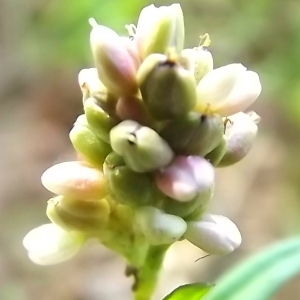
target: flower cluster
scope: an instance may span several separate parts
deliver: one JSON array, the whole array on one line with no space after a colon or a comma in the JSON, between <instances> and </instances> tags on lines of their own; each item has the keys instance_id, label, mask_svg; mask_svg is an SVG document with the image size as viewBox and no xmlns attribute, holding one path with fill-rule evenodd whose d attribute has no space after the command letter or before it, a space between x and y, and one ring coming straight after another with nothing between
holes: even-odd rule
<instances>
[{"instance_id":1,"label":"flower cluster","mask_svg":"<svg viewBox=\"0 0 300 300\"><path fill-rule=\"evenodd\" d=\"M186 239L209 254L226 254L237 248L241 242L241 235L235 224L224 216L207 214L207 206L213 195L215 182L213 168L234 165L248 154L257 133L258 115L242 112L255 101L261 91L259 77L255 72L249 71L241 64L230 64L213 70L213 57L207 49L210 43L208 34L202 35L198 47L183 50L185 32L183 15L179 3L170 6L157 8L153 4L142 10L137 25L127 25L129 37L121 37L114 31L91 20L92 29L90 39L95 68L85 69L79 73L79 84L83 94L84 114L78 117L69 136L80 160L58 164L46 170L42 177L42 183L48 190L58 195L48 201L47 214L52 223L34 229L24 238L24 246L28 250L30 259L39 264L55 264L70 258L78 252L86 240L96 238L102 243L125 257L131 265L138 267L143 264L149 247L159 245L170 245L176 241Z\"/></svg>"}]
</instances>

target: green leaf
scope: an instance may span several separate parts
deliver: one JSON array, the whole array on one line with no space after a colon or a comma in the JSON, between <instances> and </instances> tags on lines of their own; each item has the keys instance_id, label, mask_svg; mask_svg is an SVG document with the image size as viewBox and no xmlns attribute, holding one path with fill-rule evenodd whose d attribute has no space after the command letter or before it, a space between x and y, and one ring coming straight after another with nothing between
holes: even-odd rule
<instances>
[{"instance_id":1,"label":"green leaf","mask_svg":"<svg viewBox=\"0 0 300 300\"><path fill-rule=\"evenodd\" d=\"M203 300L224 300L228 299L233 300L264 300L268 299L287 281L300 272L300 237L286 240L274 245L252 257L237 267L220 279L215 288L206 295Z\"/></svg>"},{"instance_id":2,"label":"green leaf","mask_svg":"<svg viewBox=\"0 0 300 300\"><path fill-rule=\"evenodd\" d=\"M176 289L164 298L163 300L198 300L202 299L204 295L206 295L213 286L213 285L208 284L204 283L197 283L193 284L189 284L183 285Z\"/></svg>"}]
</instances>

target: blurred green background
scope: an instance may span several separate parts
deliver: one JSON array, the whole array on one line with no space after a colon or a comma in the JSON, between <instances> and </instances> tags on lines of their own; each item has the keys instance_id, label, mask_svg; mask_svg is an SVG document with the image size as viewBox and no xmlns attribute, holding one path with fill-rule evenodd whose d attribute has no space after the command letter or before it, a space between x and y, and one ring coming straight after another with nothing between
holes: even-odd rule
<instances>
[{"instance_id":1,"label":"blurred green background","mask_svg":"<svg viewBox=\"0 0 300 300\"><path fill-rule=\"evenodd\" d=\"M76 80L79 69L93 66L88 43L90 28L87 19L94 16L99 23L112 27L121 34L126 34L124 24L136 23L140 9L147 5L149 1L93 0L0 0L0 158L0 300L7 300L124 300L130 299L130 279L124 277L124 261L100 246L92 243L74 259L58 266L42 267L31 264L22 245L22 239L29 230L48 221L45 215L46 202L52 195L43 189L40 182L41 173L52 164L73 159L75 155L68 138L68 133L76 117L82 113L81 94ZM196 259L204 254L186 242L177 243L168 253L161 282L155 299L159 299L178 285L195 281L213 281L232 265L276 240L298 233L300 226L300 0L255 0L251 1L235 0L187 0L181 2L185 17L187 47L198 45L198 35L208 32L212 40L211 48L216 67L233 62L241 62L250 69L259 73L263 87L263 93L253 107L262 117L259 135L251 153L240 163L230 168L217 171L217 189L210 211L226 215L237 223L243 235L243 246L233 254L223 257L210 257L195 263ZM299 277L273 298L279 300L300 299ZM158 5L172 3L165 1L154 1Z\"/></svg>"}]
</instances>

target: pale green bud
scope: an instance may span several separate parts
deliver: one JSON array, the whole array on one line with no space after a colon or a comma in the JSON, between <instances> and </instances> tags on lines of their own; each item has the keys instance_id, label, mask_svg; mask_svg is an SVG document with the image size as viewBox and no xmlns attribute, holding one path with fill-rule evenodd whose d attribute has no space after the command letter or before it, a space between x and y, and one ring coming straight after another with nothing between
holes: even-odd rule
<instances>
[{"instance_id":1,"label":"pale green bud","mask_svg":"<svg viewBox=\"0 0 300 300\"><path fill-rule=\"evenodd\" d=\"M173 4L170 6L163 6L158 8L153 5L145 7L140 14L137 26L134 40L139 50L141 56L144 60L149 55L153 53L161 53L165 54L169 49L173 49L179 52L183 49L184 39L184 20L182 10L179 4Z\"/></svg>"},{"instance_id":2,"label":"pale green bud","mask_svg":"<svg viewBox=\"0 0 300 300\"><path fill-rule=\"evenodd\" d=\"M117 124L117 120L108 115L97 102L94 98L90 98L85 101L84 105L84 109L87 121L90 126L95 134L101 139L106 142L109 143L109 133L112 128Z\"/></svg>"},{"instance_id":3,"label":"pale green bud","mask_svg":"<svg viewBox=\"0 0 300 300\"><path fill-rule=\"evenodd\" d=\"M195 105L196 101L196 82L192 74L171 59L165 56L165 61L161 61L152 67L152 69L148 66L154 62L149 63L145 61L147 68L144 68L138 73L138 81L143 99L152 116L158 120L171 119L182 116L189 112ZM147 75L146 71L150 72Z\"/></svg>"},{"instance_id":4,"label":"pale green bud","mask_svg":"<svg viewBox=\"0 0 300 300\"><path fill-rule=\"evenodd\" d=\"M127 166L134 171L140 173L152 171L161 168L165 167L170 163L173 158L173 152L166 142L159 136L157 132L150 128L141 125L133 121L124 121L111 129L110 135L111 147L115 152L123 157Z\"/></svg>"},{"instance_id":5,"label":"pale green bud","mask_svg":"<svg viewBox=\"0 0 300 300\"><path fill-rule=\"evenodd\" d=\"M223 157L217 166L222 167L228 166L236 163L243 159L249 152L253 144L258 131L258 127L249 115L244 113L239 113L229 117L226 123L225 140L226 138L227 144L226 151Z\"/></svg>"},{"instance_id":6,"label":"pale green bud","mask_svg":"<svg viewBox=\"0 0 300 300\"><path fill-rule=\"evenodd\" d=\"M76 121L75 125L71 131L69 135L72 143L75 149L82 155L83 155L86 160L92 164L98 167L102 167L103 161L104 163L105 158L111 151L110 145L101 140L89 127L82 125L85 117L80 116L80 123Z\"/></svg>"},{"instance_id":7,"label":"pale green bud","mask_svg":"<svg viewBox=\"0 0 300 300\"><path fill-rule=\"evenodd\" d=\"M169 144L176 154L195 155L204 156L216 148L220 143L222 139L224 131L224 126L222 118L217 115L201 115L191 111L189 114L170 122L161 130L160 134Z\"/></svg>"},{"instance_id":8,"label":"pale green bud","mask_svg":"<svg viewBox=\"0 0 300 300\"><path fill-rule=\"evenodd\" d=\"M64 198L63 196L59 196L49 200L48 203L46 213L48 217L52 222L60 227L65 230L70 231L78 231L83 232L89 234L97 232L103 228L106 224L108 220L108 214L103 213L101 216L103 218L94 218L90 216L80 216L72 214L64 209L65 205L61 205L60 203ZM107 209L107 213L109 212Z\"/></svg>"},{"instance_id":9,"label":"pale green bud","mask_svg":"<svg viewBox=\"0 0 300 300\"><path fill-rule=\"evenodd\" d=\"M136 221L140 229L144 234L146 238L151 245L171 244L177 241L182 237L186 230L187 226L186 222L180 217L164 213L164 212L158 209L153 207L145 206L137 209L136 214Z\"/></svg>"},{"instance_id":10,"label":"pale green bud","mask_svg":"<svg viewBox=\"0 0 300 300\"><path fill-rule=\"evenodd\" d=\"M98 25L95 20L91 19L90 22L93 27L90 37L90 40L92 51L98 72L98 75L100 79L109 91L118 96L121 95L134 95L137 91L137 87L135 78L136 72L136 66L131 56L125 47L123 42L116 32L109 28L104 26Z\"/></svg>"},{"instance_id":11,"label":"pale green bud","mask_svg":"<svg viewBox=\"0 0 300 300\"><path fill-rule=\"evenodd\" d=\"M84 199L101 199L105 197L108 192L107 188L107 183L105 179L104 174L99 170L88 164L88 163L76 161L71 161L55 165L48 169L44 172L41 178L42 183L46 189L56 194L60 194L69 197Z\"/></svg>"},{"instance_id":12,"label":"pale green bud","mask_svg":"<svg viewBox=\"0 0 300 300\"><path fill-rule=\"evenodd\" d=\"M30 231L25 237L23 241L24 246L28 252L29 258L35 263L41 265L51 265L60 263L69 259L76 255L82 247L85 240L85 236L80 233L76 232L68 232L63 230L59 227L54 224L45 224Z\"/></svg>"},{"instance_id":13,"label":"pale green bud","mask_svg":"<svg viewBox=\"0 0 300 300\"><path fill-rule=\"evenodd\" d=\"M193 244L209 254L227 254L233 251L240 246L242 240L241 235L236 225L232 221L225 217L220 215L208 215L203 216L200 220L188 222L186 233L183 236Z\"/></svg>"}]
</instances>

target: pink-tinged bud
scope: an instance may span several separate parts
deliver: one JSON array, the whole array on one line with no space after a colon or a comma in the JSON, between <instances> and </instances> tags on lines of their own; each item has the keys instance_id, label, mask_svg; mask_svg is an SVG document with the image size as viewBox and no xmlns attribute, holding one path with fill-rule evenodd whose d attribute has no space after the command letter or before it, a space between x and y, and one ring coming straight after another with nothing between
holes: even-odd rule
<instances>
[{"instance_id":1,"label":"pink-tinged bud","mask_svg":"<svg viewBox=\"0 0 300 300\"><path fill-rule=\"evenodd\" d=\"M135 78L136 72L136 66L131 56L125 47L122 40L115 31L107 27L96 24L95 20L90 20L93 27L90 37L90 40L92 51L100 79L110 92L116 95L131 95L137 93L137 86Z\"/></svg>"},{"instance_id":2,"label":"pink-tinged bud","mask_svg":"<svg viewBox=\"0 0 300 300\"><path fill-rule=\"evenodd\" d=\"M44 172L41 178L42 183L46 189L56 194L78 199L101 199L106 196L108 192L104 175L101 171L84 162L74 161L57 164L53 166Z\"/></svg>"},{"instance_id":3,"label":"pink-tinged bud","mask_svg":"<svg viewBox=\"0 0 300 300\"><path fill-rule=\"evenodd\" d=\"M157 173L155 178L157 187L166 195L176 200L183 202L190 201L201 194L211 192L214 188L214 170L212 166L208 161L201 157L195 156L177 156L169 166Z\"/></svg>"},{"instance_id":4,"label":"pink-tinged bud","mask_svg":"<svg viewBox=\"0 0 300 300\"><path fill-rule=\"evenodd\" d=\"M125 37L121 37L123 44L126 49L131 57L135 65L136 69L138 69L141 63L141 58L140 58L138 50L136 46L136 43L129 38Z\"/></svg>"},{"instance_id":5,"label":"pink-tinged bud","mask_svg":"<svg viewBox=\"0 0 300 300\"><path fill-rule=\"evenodd\" d=\"M250 106L257 98L261 92L261 84L257 73L247 70L242 64L231 64L213 70L201 79L197 87L197 97L198 99L195 110L199 112L208 112L216 113L222 116L229 116L244 110Z\"/></svg>"},{"instance_id":6,"label":"pink-tinged bud","mask_svg":"<svg viewBox=\"0 0 300 300\"><path fill-rule=\"evenodd\" d=\"M209 254L227 254L234 251L235 249L239 247L242 241L241 235L236 225L229 219L223 216L219 215L212 215L208 214L197 221L188 222L187 230L184 236L189 241L193 244Z\"/></svg>"},{"instance_id":7,"label":"pink-tinged bud","mask_svg":"<svg viewBox=\"0 0 300 300\"><path fill-rule=\"evenodd\" d=\"M144 125L150 125L153 121L143 101L137 97L135 96L129 96L125 97L121 97L118 101L116 107L116 113L118 117L122 120L132 120Z\"/></svg>"},{"instance_id":8,"label":"pink-tinged bud","mask_svg":"<svg viewBox=\"0 0 300 300\"><path fill-rule=\"evenodd\" d=\"M137 46L139 50L140 55L144 60L149 54L156 53L166 53L167 50L171 48L179 52L183 49L184 39L184 20L182 10L180 4L173 4L169 6L155 7L153 4L146 7L141 11L136 29L135 40Z\"/></svg>"}]
</instances>

